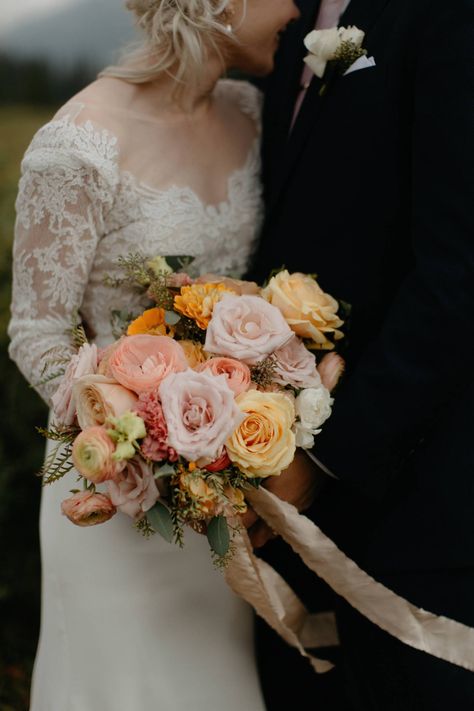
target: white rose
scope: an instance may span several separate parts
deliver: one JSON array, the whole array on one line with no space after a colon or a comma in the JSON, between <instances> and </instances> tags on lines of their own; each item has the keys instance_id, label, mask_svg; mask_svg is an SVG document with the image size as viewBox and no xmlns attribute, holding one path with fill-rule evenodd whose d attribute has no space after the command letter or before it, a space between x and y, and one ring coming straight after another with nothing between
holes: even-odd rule
<instances>
[{"instance_id":1,"label":"white rose","mask_svg":"<svg viewBox=\"0 0 474 711\"><path fill-rule=\"evenodd\" d=\"M313 435L313 432L302 427L300 423L296 423L294 429L296 439L295 442L297 447L305 449L313 449L315 442L314 434L319 434L320 430L317 430Z\"/></svg>"},{"instance_id":2,"label":"white rose","mask_svg":"<svg viewBox=\"0 0 474 711\"><path fill-rule=\"evenodd\" d=\"M309 388L302 391L296 399L295 405L296 413L302 426L307 429L315 430L321 427L324 422L330 417L332 410L333 399L327 389L322 385L317 388Z\"/></svg>"},{"instance_id":3,"label":"white rose","mask_svg":"<svg viewBox=\"0 0 474 711\"><path fill-rule=\"evenodd\" d=\"M359 48L362 46L365 36L365 32L359 29L355 26L350 26L347 28L341 27L339 31L339 37L342 42L352 42L355 46Z\"/></svg>"},{"instance_id":4,"label":"white rose","mask_svg":"<svg viewBox=\"0 0 474 711\"><path fill-rule=\"evenodd\" d=\"M307 35L304 40L304 44L310 53L319 57L322 59L327 61L333 58L340 46L341 42L340 34L338 28L330 28L332 29L320 30L314 30Z\"/></svg>"}]
</instances>

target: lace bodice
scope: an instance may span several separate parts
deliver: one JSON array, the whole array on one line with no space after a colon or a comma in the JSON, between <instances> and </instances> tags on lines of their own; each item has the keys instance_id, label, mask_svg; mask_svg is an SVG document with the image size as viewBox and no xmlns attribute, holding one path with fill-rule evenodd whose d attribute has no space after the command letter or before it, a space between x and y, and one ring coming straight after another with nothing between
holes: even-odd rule
<instances>
[{"instance_id":1,"label":"lace bodice","mask_svg":"<svg viewBox=\"0 0 474 711\"><path fill-rule=\"evenodd\" d=\"M173 184L173 173L167 170L163 187L144 179L150 174L149 147L140 144L140 127L135 125L131 169L124 160L127 132L120 133L120 123L103 126L78 103L71 103L36 134L24 158L18 197L14 257L12 317L9 328L11 355L27 379L47 402L57 386L57 380L41 384L57 359L67 357L73 351L69 331L75 314L79 313L101 347L112 341L111 311L116 309L138 314L143 303L138 295L124 287L113 289L104 285L104 275L117 275L117 258L137 251L147 256L182 254L193 255L198 271L225 274L244 273L258 233L262 212L259 170L260 98L257 90L246 82L226 80L218 83L216 92L254 120L258 131L245 163L228 175L226 199L218 204L207 204L190 186ZM144 141L150 140L149 133L144 132Z\"/></svg>"}]
</instances>

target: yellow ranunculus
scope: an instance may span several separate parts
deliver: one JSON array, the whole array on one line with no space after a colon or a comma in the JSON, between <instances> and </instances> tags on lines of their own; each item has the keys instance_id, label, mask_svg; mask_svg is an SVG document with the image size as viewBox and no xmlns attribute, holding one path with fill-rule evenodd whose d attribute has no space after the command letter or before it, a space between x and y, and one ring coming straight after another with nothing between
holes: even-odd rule
<instances>
[{"instance_id":1,"label":"yellow ranunculus","mask_svg":"<svg viewBox=\"0 0 474 711\"><path fill-rule=\"evenodd\" d=\"M218 498L216 492L206 482L201 472L195 469L192 471L183 471L179 477L179 486L181 490L187 494L194 503L197 511L204 516L213 516L218 504Z\"/></svg>"},{"instance_id":2,"label":"yellow ranunculus","mask_svg":"<svg viewBox=\"0 0 474 711\"><path fill-rule=\"evenodd\" d=\"M220 283L210 283L202 284L196 283L189 286L183 286L180 291L180 294L175 297L174 306L177 311L190 318L196 321L199 327L204 330L207 328L212 315L215 304L219 302L225 293L235 293L230 289Z\"/></svg>"},{"instance_id":3,"label":"yellow ranunculus","mask_svg":"<svg viewBox=\"0 0 474 711\"><path fill-rule=\"evenodd\" d=\"M143 314L133 321L129 326L127 332L128 336L142 334L168 336L173 337L174 333L174 328L166 324L165 319L165 312L163 308L154 307L143 312Z\"/></svg>"},{"instance_id":4,"label":"yellow ranunculus","mask_svg":"<svg viewBox=\"0 0 474 711\"><path fill-rule=\"evenodd\" d=\"M270 280L269 284L262 292L262 296L270 303L279 309L294 332L300 337L312 340L317 348L332 349L335 345L327 338L326 334L333 334L336 341L344 336L338 329L343 325L343 321L337 316L339 306L337 301L331 296L323 291L312 277L301 273L290 274L287 270L283 270Z\"/></svg>"},{"instance_id":5,"label":"yellow ranunculus","mask_svg":"<svg viewBox=\"0 0 474 711\"><path fill-rule=\"evenodd\" d=\"M291 398L281 393L269 393L257 391L249 391L237 396L236 402L240 410L247 415L245 419L228 440L226 446L231 461L236 465L249 477L266 477L279 474L290 465L293 460L296 448L295 441L295 436L292 430L295 419L295 409Z\"/></svg>"}]
</instances>

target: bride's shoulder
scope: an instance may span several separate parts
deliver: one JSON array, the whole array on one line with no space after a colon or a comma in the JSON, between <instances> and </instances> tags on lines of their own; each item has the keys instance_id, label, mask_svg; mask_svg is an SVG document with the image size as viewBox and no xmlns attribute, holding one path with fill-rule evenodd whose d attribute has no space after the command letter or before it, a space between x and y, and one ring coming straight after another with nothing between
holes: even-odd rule
<instances>
[{"instance_id":1,"label":"bride's shoulder","mask_svg":"<svg viewBox=\"0 0 474 711\"><path fill-rule=\"evenodd\" d=\"M216 90L219 96L223 96L236 104L242 112L250 116L255 122L260 123L261 113L263 100L263 96L259 89L248 81L235 79L222 79L217 83Z\"/></svg>"}]
</instances>

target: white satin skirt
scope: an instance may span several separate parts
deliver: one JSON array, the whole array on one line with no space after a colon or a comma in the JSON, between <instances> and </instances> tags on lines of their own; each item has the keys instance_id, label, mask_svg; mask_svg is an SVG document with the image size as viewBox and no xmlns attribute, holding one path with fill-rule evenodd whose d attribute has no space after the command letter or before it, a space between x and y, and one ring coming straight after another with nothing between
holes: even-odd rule
<instances>
[{"instance_id":1,"label":"white satin skirt","mask_svg":"<svg viewBox=\"0 0 474 711\"><path fill-rule=\"evenodd\" d=\"M186 532L184 549L168 544L158 535L147 541L133 528L132 520L120 513L107 523L89 528L77 528L61 514L60 503L75 486L76 476L72 473L43 491L40 522L42 561L42 618L40 638L33 679L30 711L215 711L265 711L254 658L251 609L228 589L221 573L213 569L207 540L190 530Z\"/></svg>"}]
</instances>

